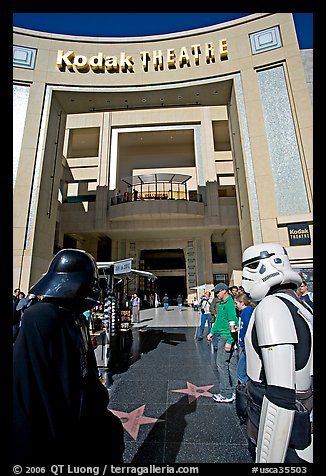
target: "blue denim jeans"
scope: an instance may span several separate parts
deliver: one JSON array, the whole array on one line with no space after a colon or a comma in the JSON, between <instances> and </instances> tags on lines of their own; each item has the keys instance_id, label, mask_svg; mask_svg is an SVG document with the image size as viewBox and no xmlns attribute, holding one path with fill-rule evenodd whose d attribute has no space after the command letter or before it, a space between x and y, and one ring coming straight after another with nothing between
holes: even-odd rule
<instances>
[{"instance_id":1,"label":"blue denim jeans","mask_svg":"<svg viewBox=\"0 0 326 476\"><path fill-rule=\"evenodd\" d=\"M203 337L203 335L205 327L206 321L207 321L208 328L208 332L207 333L209 334L211 330L210 315L211 317L210 313L208 314L201 314L200 334L200 337Z\"/></svg>"},{"instance_id":2,"label":"blue denim jeans","mask_svg":"<svg viewBox=\"0 0 326 476\"><path fill-rule=\"evenodd\" d=\"M237 384L237 376L238 354L238 350L234 348L234 344L233 344L230 352L225 352L225 346L227 339L227 337L219 335L218 339L216 359L216 363L218 372L219 386L219 391L224 397L229 398L235 393L235 389Z\"/></svg>"},{"instance_id":3,"label":"blue denim jeans","mask_svg":"<svg viewBox=\"0 0 326 476\"><path fill-rule=\"evenodd\" d=\"M239 355L239 359L237 369L237 376L240 383L244 383L248 381L250 379L249 378L246 372L246 355L245 350L241 347L240 346Z\"/></svg>"},{"instance_id":4,"label":"blue denim jeans","mask_svg":"<svg viewBox=\"0 0 326 476\"><path fill-rule=\"evenodd\" d=\"M163 303L164 309L166 312L168 309L168 303Z\"/></svg>"}]
</instances>

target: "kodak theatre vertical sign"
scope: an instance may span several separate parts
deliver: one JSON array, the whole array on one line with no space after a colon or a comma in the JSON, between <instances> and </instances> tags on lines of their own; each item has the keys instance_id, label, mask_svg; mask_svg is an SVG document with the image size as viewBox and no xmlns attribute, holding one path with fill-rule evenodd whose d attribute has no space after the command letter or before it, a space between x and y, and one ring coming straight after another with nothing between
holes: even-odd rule
<instances>
[{"instance_id":1,"label":"kodak theatre vertical sign","mask_svg":"<svg viewBox=\"0 0 326 476\"><path fill-rule=\"evenodd\" d=\"M307 245L311 244L311 239L310 234L309 225L305 223L304 224L300 223L301 224L292 224L288 225L288 230L290 246L303 245Z\"/></svg>"}]
</instances>

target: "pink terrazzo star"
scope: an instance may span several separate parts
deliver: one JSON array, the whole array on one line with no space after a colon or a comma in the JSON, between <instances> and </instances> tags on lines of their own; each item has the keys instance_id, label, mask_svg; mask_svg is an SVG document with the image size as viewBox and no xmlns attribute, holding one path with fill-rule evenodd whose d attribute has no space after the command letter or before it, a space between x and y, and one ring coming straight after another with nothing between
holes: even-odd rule
<instances>
[{"instance_id":1,"label":"pink terrazzo star","mask_svg":"<svg viewBox=\"0 0 326 476\"><path fill-rule=\"evenodd\" d=\"M181 393L188 394L188 402L191 403L196 399L202 396L210 398L214 395L211 393L207 391L213 387L214 387L214 385L202 386L197 386L189 382L187 382L187 388L185 389L172 390L173 392L177 392Z\"/></svg>"},{"instance_id":2,"label":"pink terrazzo star","mask_svg":"<svg viewBox=\"0 0 326 476\"><path fill-rule=\"evenodd\" d=\"M140 425L164 421L164 420L143 416L145 405L142 405L129 413L120 411L109 410L118 417L119 417L125 430L129 433L134 440L136 440L139 432Z\"/></svg>"}]
</instances>

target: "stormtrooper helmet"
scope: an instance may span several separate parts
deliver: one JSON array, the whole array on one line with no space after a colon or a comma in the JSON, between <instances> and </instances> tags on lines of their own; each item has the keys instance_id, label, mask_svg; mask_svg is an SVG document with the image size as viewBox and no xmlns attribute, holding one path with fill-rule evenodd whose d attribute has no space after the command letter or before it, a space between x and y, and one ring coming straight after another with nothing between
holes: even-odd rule
<instances>
[{"instance_id":1,"label":"stormtrooper helmet","mask_svg":"<svg viewBox=\"0 0 326 476\"><path fill-rule=\"evenodd\" d=\"M302 280L299 274L293 270L290 264L286 249L282 245L271 243L263 243L248 247L243 253L242 262L242 285L246 293L255 301L259 301L267 295L273 287L285 284L290 284L290 287L297 288L300 284Z\"/></svg>"}]
</instances>

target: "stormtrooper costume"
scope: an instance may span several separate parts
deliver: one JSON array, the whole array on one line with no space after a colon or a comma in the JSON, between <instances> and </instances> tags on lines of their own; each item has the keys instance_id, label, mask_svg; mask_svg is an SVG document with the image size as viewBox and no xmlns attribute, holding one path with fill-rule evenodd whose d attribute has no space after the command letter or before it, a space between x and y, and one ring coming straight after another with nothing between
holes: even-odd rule
<instances>
[{"instance_id":1,"label":"stormtrooper costume","mask_svg":"<svg viewBox=\"0 0 326 476\"><path fill-rule=\"evenodd\" d=\"M257 305L251 318L245 338L247 365L247 373L250 380L242 389L246 395L245 413L247 426L249 449L255 463L312 463L312 404L313 392L312 388L313 364L312 360L313 350L313 316L312 309L298 298L295 290L301 282L301 277L291 267L286 249L278 244L264 243L249 247L244 251L242 261L243 272L242 285L246 292Z\"/></svg>"}]
</instances>

